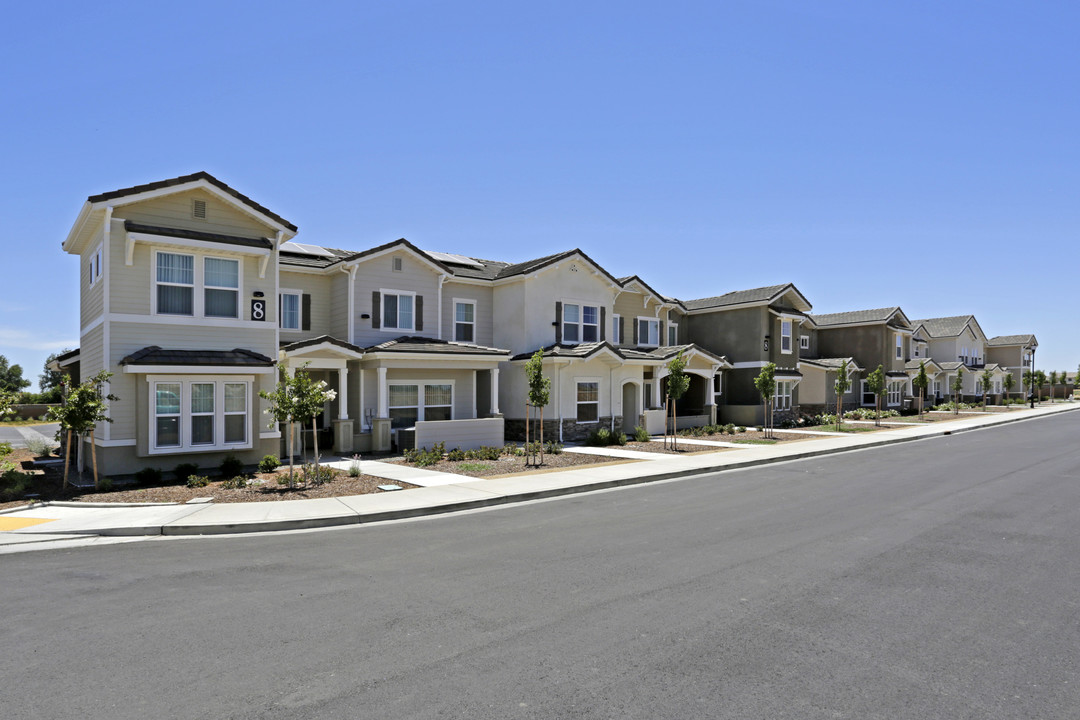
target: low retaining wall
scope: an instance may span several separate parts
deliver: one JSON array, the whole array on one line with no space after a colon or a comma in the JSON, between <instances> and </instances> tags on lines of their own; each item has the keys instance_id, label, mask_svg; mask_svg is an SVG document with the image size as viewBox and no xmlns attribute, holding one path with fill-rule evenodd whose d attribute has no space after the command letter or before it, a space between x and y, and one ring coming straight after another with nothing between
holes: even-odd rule
<instances>
[{"instance_id":1,"label":"low retaining wall","mask_svg":"<svg viewBox=\"0 0 1080 720\"><path fill-rule=\"evenodd\" d=\"M26 404L22 405L15 405L14 409L16 412L12 419L25 420L38 419L42 419L46 414L50 408L59 406L57 404Z\"/></svg>"}]
</instances>

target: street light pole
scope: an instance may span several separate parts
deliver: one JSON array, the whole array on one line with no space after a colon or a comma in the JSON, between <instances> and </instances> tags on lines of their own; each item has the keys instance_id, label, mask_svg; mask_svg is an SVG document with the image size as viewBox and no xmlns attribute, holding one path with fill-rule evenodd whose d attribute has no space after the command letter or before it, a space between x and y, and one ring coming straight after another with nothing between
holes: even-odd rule
<instances>
[{"instance_id":1,"label":"street light pole","mask_svg":"<svg viewBox=\"0 0 1080 720\"><path fill-rule=\"evenodd\" d=\"M1035 368L1034 360L1036 347L1031 347L1031 363L1029 375L1030 381L1030 392L1029 394L1030 408L1034 410L1035 398L1035 373L1034 366Z\"/></svg>"}]
</instances>

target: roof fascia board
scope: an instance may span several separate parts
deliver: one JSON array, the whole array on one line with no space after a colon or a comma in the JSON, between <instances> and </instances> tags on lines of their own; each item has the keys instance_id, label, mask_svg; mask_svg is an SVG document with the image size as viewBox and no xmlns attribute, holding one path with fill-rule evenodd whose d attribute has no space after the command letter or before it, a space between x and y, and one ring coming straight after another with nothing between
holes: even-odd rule
<instances>
[{"instance_id":1,"label":"roof fascia board","mask_svg":"<svg viewBox=\"0 0 1080 720\"><path fill-rule=\"evenodd\" d=\"M432 269L437 274L453 277L452 270L437 262L415 247L405 239L399 239L376 251L365 255L343 257L329 265L327 269L344 262L347 266L356 265L379 258L391 253L404 251Z\"/></svg>"},{"instance_id":2,"label":"roof fascia board","mask_svg":"<svg viewBox=\"0 0 1080 720\"><path fill-rule=\"evenodd\" d=\"M753 301L734 304L713 306L705 308L687 309L685 314L690 315L703 314L709 312L727 311L747 308L768 306L771 300L763 300L761 301Z\"/></svg>"},{"instance_id":3,"label":"roof fascia board","mask_svg":"<svg viewBox=\"0 0 1080 720\"><path fill-rule=\"evenodd\" d=\"M282 349L288 357L294 358L316 352L333 352L344 356L350 359L360 359L364 357L364 353L351 350L329 342L323 342L315 345L306 346L292 350Z\"/></svg>"},{"instance_id":4,"label":"roof fascia board","mask_svg":"<svg viewBox=\"0 0 1080 720\"><path fill-rule=\"evenodd\" d=\"M127 232L127 240L134 243L142 243L152 245L169 245L181 247L256 256L269 256L273 251L268 248L258 248L240 245L236 245L225 242L217 242L176 237L138 232Z\"/></svg>"},{"instance_id":5,"label":"roof fascia board","mask_svg":"<svg viewBox=\"0 0 1080 720\"><path fill-rule=\"evenodd\" d=\"M71 253L78 237L91 217L95 208L92 204L86 201L80 209L79 213L66 238L62 244L62 250Z\"/></svg>"},{"instance_id":6,"label":"roof fascia board","mask_svg":"<svg viewBox=\"0 0 1080 720\"><path fill-rule=\"evenodd\" d=\"M125 374L165 374L169 375L184 374L248 375L255 374L269 374L277 372L276 366L231 366L209 365L150 365L128 364L123 366Z\"/></svg>"}]
</instances>

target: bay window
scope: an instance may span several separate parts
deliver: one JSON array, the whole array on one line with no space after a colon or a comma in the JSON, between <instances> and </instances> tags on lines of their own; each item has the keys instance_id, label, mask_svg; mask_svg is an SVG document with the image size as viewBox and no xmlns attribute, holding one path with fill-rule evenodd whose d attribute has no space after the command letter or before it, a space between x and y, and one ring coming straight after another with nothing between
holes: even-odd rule
<instances>
[{"instance_id":1,"label":"bay window","mask_svg":"<svg viewBox=\"0 0 1080 720\"><path fill-rule=\"evenodd\" d=\"M890 406L900 405L903 389L903 381L897 381L895 382L889 382L887 389L887 404Z\"/></svg>"},{"instance_id":2,"label":"bay window","mask_svg":"<svg viewBox=\"0 0 1080 720\"><path fill-rule=\"evenodd\" d=\"M150 379L151 387L152 435L150 439L150 453L159 453L178 450L205 450L240 449L251 447L249 424L251 409L251 379L240 379L235 376L206 376L206 377Z\"/></svg>"}]
</instances>

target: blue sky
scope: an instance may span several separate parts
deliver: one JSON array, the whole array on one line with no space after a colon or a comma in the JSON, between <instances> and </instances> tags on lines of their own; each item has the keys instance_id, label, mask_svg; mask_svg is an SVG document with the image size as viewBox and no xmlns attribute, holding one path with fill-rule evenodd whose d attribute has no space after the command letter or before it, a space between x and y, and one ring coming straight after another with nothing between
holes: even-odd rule
<instances>
[{"instance_id":1,"label":"blue sky","mask_svg":"<svg viewBox=\"0 0 1080 720\"><path fill-rule=\"evenodd\" d=\"M579 246L616 275L639 274L660 291L686 299L791 280L821 312L900 305L911 318L974 313L988 335L1036 332L1040 368L1075 371L1080 355L1071 290L1079 268L1080 173L1080 46L1074 40L1080 9L1075 3L932 2L425 2L401 0L391 3L21 3L8 10L9 32L0 48L3 156L4 281L0 295L0 352L35 381L48 352L78 344L77 260L59 249L86 195L205 169L301 227L298 241L357 250L404 236L425 248L514 261Z\"/></svg>"}]
</instances>

